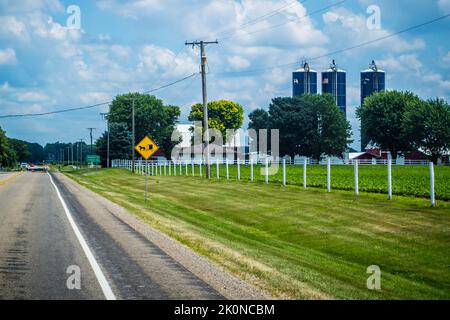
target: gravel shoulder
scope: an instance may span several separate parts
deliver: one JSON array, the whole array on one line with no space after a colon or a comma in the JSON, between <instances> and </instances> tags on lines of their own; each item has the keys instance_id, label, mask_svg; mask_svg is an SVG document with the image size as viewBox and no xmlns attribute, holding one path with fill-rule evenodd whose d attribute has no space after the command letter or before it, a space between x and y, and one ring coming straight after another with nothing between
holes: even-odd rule
<instances>
[{"instance_id":1,"label":"gravel shoulder","mask_svg":"<svg viewBox=\"0 0 450 320\"><path fill-rule=\"evenodd\" d=\"M55 173L54 175L57 179L67 190L84 208L86 212L96 212L91 218L101 225L109 234L113 234L122 239L116 240L124 244L134 239L127 239L127 236L122 233L127 233L123 226L126 225L133 232L161 250L177 263L220 294L224 299L239 300L260 300L271 299L270 295L239 279L196 253L187 247L150 226L133 215L125 209L90 190L80 185L61 173ZM142 256L145 254L146 248L143 247L139 248L127 248L128 253L142 265L147 266L152 256L146 258ZM215 299L220 299L219 296L204 294L200 291L198 295L192 298ZM110 220L115 220L121 226L119 229L115 223L111 221L105 226L105 219L108 214ZM185 293L187 296L196 286L190 288L185 286L187 289ZM186 298L186 296L180 296L174 298ZM177 285L174 278L173 285ZM168 278L172 275L166 275Z\"/></svg>"}]
</instances>

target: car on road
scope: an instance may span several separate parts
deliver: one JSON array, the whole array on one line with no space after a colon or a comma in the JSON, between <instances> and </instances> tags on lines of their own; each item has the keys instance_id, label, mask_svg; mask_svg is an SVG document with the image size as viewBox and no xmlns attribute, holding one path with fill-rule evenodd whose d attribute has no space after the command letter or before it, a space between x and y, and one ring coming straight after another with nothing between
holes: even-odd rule
<instances>
[{"instance_id":1,"label":"car on road","mask_svg":"<svg viewBox=\"0 0 450 320\"><path fill-rule=\"evenodd\" d=\"M48 166L44 165L38 165L30 164L27 168L28 171L33 172L47 172L48 170Z\"/></svg>"},{"instance_id":2,"label":"car on road","mask_svg":"<svg viewBox=\"0 0 450 320\"><path fill-rule=\"evenodd\" d=\"M22 163L21 162L20 167L22 170L27 170L29 166L28 163Z\"/></svg>"}]
</instances>

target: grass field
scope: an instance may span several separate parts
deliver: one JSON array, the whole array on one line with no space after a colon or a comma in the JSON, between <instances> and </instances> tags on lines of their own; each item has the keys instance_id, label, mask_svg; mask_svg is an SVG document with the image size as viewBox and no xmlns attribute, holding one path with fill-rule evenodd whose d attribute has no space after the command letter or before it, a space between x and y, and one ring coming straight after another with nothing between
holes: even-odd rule
<instances>
[{"instance_id":1,"label":"grass field","mask_svg":"<svg viewBox=\"0 0 450 320\"><path fill-rule=\"evenodd\" d=\"M393 184L393 191L394 195L402 195L426 198L430 198L430 179L428 166L392 166ZM387 175L387 166L379 165L375 166L369 165L359 166L359 190L367 192L388 194ZM354 190L354 179L353 166L336 165L332 167L331 181L332 189L339 190ZM450 166L437 166L435 169L435 187L436 199L450 201ZM327 170L325 165L310 165L307 169L307 186L317 188L327 188ZM303 186L303 165L287 165L287 184L292 185ZM261 166L254 166L254 179L261 182L265 181L264 171L261 172ZM241 165L241 180L250 180L250 165ZM270 183L282 184L282 169L281 166L277 174L269 177ZM237 165L229 165L229 171L230 179L237 179ZM225 165L220 165L220 176L222 179L226 178L226 170ZM216 178L216 166L215 163L212 167L212 177ZM197 176L199 173L199 168L197 165L195 168ZM182 167L183 175L185 174L185 166ZM191 174L191 166L188 166L189 174Z\"/></svg>"},{"instance_id":2,"label":"grass field","mask_svg":"<svg viewBox=\"0 0 450 320\"><path fill-rule=\"evenodd\" d=\"M126 208L146 222L190 247L233 273L279 298L300 299L429 299L450 299L450 204L442 202L439 208L431 209L428 200L398 197L394 202L387 201L384 195L369 194L359 197L343 191L328 194L320 190L304 191L300 188L244 182L216 180L208 181L197 178L164 177L150 178L150 201L145 205L143 198L145 178L122 169L112 169L97 171L83 171L65 173L87 187ZM378 265L382 270L381 291L371 291L366 288L366 268L371 265Z\"/></svg>"}]
</instances>

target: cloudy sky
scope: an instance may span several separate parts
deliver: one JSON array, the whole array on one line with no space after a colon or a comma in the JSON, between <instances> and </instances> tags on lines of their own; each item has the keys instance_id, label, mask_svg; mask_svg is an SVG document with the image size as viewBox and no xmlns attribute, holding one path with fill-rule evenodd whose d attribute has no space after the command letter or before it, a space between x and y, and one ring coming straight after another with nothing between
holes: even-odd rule
<instances>
[{"instance_id":1,"label":"cloudy sky","mask_svg":"<svg viewBox=\"0 0 450 320\"><path fill-rule=\"evenodd\" d=\"M0 115L43 112L88 105L108 101L120 93L149 90L199 71L198 49L185 46L184 42L198 39L219 40L220 44L207 47L208 59L209 99L233 99L244 106L246 115L256 108L267 108L272 97L291 95L291 72L298 67L303 59L310 59L312 67L319 71L326 69L334 57L340 67L348 72L348 118L354 129L356 146L359 139L358 124L353 113L359 103L359 73L375 58L380 68L387 71L387 89L411 90L423 98L442 97L450 101L450 18L359 48L320 58L328 53L377 39L450 13L450 0L309 0L305 1L285 0L110 0L93 1L25 0L0 0ZM96 136L106 128L99 113L107 110L106 106L92 109L43 117L0 119L0 126L7 131L8 136L41 143L60 141L68 142L88 138L87 127L97 127ZM180 106L182 110L181 123L186 122L190 106L201 101L200 77L196 77L156 93L166 103ZM67 28L68 7L72 5L79 6L81 13L81 29ZM367 27L368 7L379 6L381 15L381 28Z\"/></svg>"}]
</instances>

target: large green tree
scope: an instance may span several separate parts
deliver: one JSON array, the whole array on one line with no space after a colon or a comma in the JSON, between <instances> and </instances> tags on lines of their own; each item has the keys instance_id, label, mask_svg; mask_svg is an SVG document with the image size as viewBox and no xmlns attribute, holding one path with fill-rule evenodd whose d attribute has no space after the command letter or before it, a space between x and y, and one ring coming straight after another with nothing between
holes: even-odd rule
<instances>
[{"instance_id":1,"label":"large green tree","mask_svg":"<svg viewBox=\"0 0 450 320\"><path fill-rule=\"evenodd\" d=\"M404 134L408 136L414 149L419 149L427 154L435 164L446 152L450 151L450 107L448 103L442 99L437 99L425 101L415 101L415 103L410 103L405 111L403 123Z\"/></svg>"},{"instance_id":2,"label":"large green tree","mask_svg":"<svg viewBox=\"0 0 450 320\"><path fill-rule=\"evenodd\" d=\"M12 152L11 155L13 163L14 162L25 162L31 154L28 149L28 146L26 142L21 140L10 138L8 143L10 148Z\"/></svg>"},{"instance_id":3,"label":"large green tree","mask_svg":"<svg viewBox=\"0 0 450 320\"><path fill-rule=\"evenodd\" d=\"M208 103L208 122L209 128L215 129L221 132L224 142L228 142L231 137L227 137L226 132L227 129L236 130L242 128L244 110L242 106L232 101L226 100L220 100L218 101L212 101ZM196 104L191 107L191 111L189 117L189 121L203 121L203 106L200 104Z\"/></svg>"},{"instance_id":4,"label":"large green tree","mask_svg":"<svg viewBox=\"0 0 450 320\"><path fill-rule=\"evenodd\" d=\"M126 130L132 132L132 101L135 100L135 114L136 144L147 135L151 137L165 153L169 157L174 146L180 142L170 140L175 129L180 115L180 109L176 106L165 105L161 100L152 95L136 93L130 93L117 96L110 105L110 113L109 118L110 124L117 123L122 123L126 124Z\"/></svg>"},{"instance_id":5,"label":"large green tree","mask_svg":"<svg viewBox=\"0 0 450 320\"><path fill-rule=\"evenodd\" d=\"M351 127L345 116L336 105L334 99L329 95L304 95L297 98L274 98L269 108L269 127L272 129L279 129L280 139L280 154L293 156L298 155L310 157L319 161L323 155L341 157L351 142Z\"/></svg>"},{"instance_id":6,"label":"large green tree","mask_svg":"<svg viewBox=\"0 0 450 320\"><path fill-rule=\"evenodd\" d=\"M415 105L420 104L420 99L415 95L409 92L389 91L376 93L365 99L364 103L357 111L357 116L361 121L362 135L366 137L373 144L375 144L384 150L390 151L394 160L401 152L405 152L411 150L411 138L404 132L403 121L408 105Z\"/></svg>"},{"instance_id":7,"label":"large green tree","mask_svg":"<svg viewBox=\"0 0 450 320\"><path fill-rule=\"evenodd\" d=\"M129 159L131 156L131 151L132 133L128 129L126 123L110 123L110 160L119 159ZM96 143L97 149L97 153L100 155L103 166L106 166L107 152L107 132L104 132L102 136L98 139Z\"/></svg>"},{"instance_id":8,"label":"large green tree","mask_svg":"<svg viewBox=\"0 0 450 320\"><path fill-rule=\"evenodd\" d=\"M10 153L9 140L6 135L5 131L0 127L0 167L4 167L9 166L10 162Z\"/></svg>"},{"instance_id":9,"label":"large green tree","mask_svg":"<svg viewBox=\"0 0 450 320\"><path fill-rule=\"evenodd\" d=\"M25 162L34 163L42 162L46 160L46 156L44 152L44 149L40 144L36 143L24 142L28 145L27 146L29 152L29 156L25 158Z\"/></svg>"}]
</instances>

